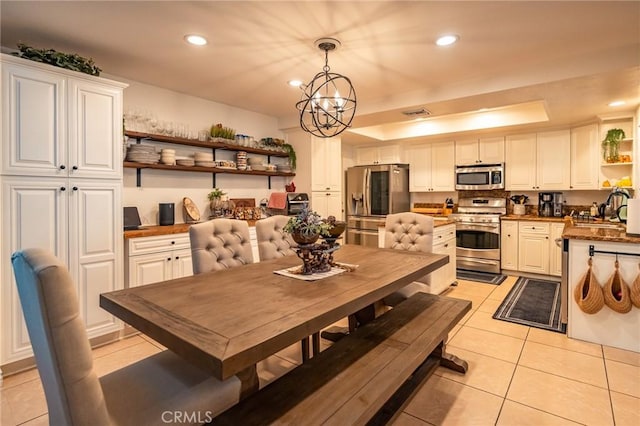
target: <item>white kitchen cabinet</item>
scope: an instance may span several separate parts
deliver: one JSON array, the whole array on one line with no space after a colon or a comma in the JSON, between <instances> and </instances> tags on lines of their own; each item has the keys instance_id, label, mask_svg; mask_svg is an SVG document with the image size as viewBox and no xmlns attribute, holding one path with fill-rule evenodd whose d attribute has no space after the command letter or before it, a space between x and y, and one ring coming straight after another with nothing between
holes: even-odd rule
<instances>
[{"instance_id":1,"label":"white kitchen cabinet","mask_svg":"<svg viewBox=\"0 0 640 426\"><path fill-rule=\"evenodd\" d=\"M119 181L80 179L25 177L4 177L2 181L3 228L2 251L4 260L2 270L2 311L3 363L19 360L31 355L31 349L25 325L10 261L11 253L27 248L38 247L48 249L67 265L77 290L81 315L90 338L119 329L119 324L114 317L99 307L99 294L122 288L122 241L120 235L122 228L121 185Z\"/></svg>"},{"instance_id":2,"label":"white kitchen cabinet","mask_svg":"<svg viewBox=\"0 0 640 426\"><path fill-rule=\"evenodd\" d=\"M386 146L366 147L360 147L356 148L356 165L387 164L399 163L401 157L399 145L384 145Z\"/></svg>"},{"instance_id":3,"label":"white kitchen cabinet","mask_svg":"<svg viewBox=\"0 0 640 426\"><path fill-rule=\"evenodd\" d=\"M562 274L562 235L564 227L564 223L550 223L550 236L549 240L550 254L550 259L549 274L551 275L560 277Z\"/></svg>"},{"instance_id":4,"label":"white kitchen cabinet","mask_svg":"<svg viewBox=\"0 0 640 426\"><path fill-rule=\"evenodd\" d=\"M501 221L501 268L505 270L518 270L518 246L519 242L518 227L518 221Z\"/></svg>"},{"instance_id":5,"label":"white kitchen cabinet","mask_svg":"<svg viewBox=\"0 0 640 426\"><path fill-rule=\"evenodd\" d=\"M342 191L342 165L341 142L340 138L324 138L311 137L312 154L312 191Z\"/></svg>"},{"instance_id":6,"label":"white kitchen cabinet","mask_svg":"<svg viewBox=\"0 0 640 426\"><path fill-rule=\"evenodd\" d=\"M405 152L406 160L410 163L409 174L409 184L410 192L447 192L455 190L455 153L454 142L432 142L432 143L416 145L407 148Z\"/></svg>"},{"instance_id":7,"label":"white kitchen cabinet","mask_svg":"<svg viewBox=\"0 0 640 426\"><path fill-rule=\"evenodd\" d=\"M575 190L593 190L598 189L599 183L599 173L600 155L601 149L598 134L598 126L595 124L570 129L571 140L570 157L570 189Z\"/></svg>"},{"instance_id":8,"label":"white kitchen cabinet","mask_svg":"<svg viewBox=\"0 0 640 426\"><path fill-rule=\"evenodd\" d=\"M125 287L134 287L186 276L193 275L192 259L188 232L175 234L134 238L128 239L125 254L127 259L125 275L126 279Z\"/></svg>"},{"instance_id":9,"label":"white kitchen cabinet","mask_svg":"<svg viewBox=\"0 0 640 426\"><path fill-rule=\"evenodd\" d=\"M505 147L506 189L511 191L534 190L565 190L570 188L570 135L568 130L544 132L536 134L513 135L507 137Z\"/></svg>"},{"instance_id":10,"label":"white kitchen cabinet","mask_svg":"<svg viewBox=\"0 0 640 426\"><path fill-rule=\"evenodd\" d=\"M529 272L548 275L550 262L549 257L550 250L549 223L519 221L518 270L524 272Z\"/></svg>"},{"instance_id":11,"label":"white kitchen cabinet","mask_svg":"<svg viewBox=\"0 0 640 426\"><path fill-rule=\"evenodd\" d=\"M451 286L456 280L456 239L455 224L439 226L434 228L433 241L433 253L449 255L449 262L430 274L430 294L440 294Z\"/></svg>"},{"instance_id":12,"label":"white kitchen cabinet","mask_svg":"<svg viewBox=\"0 0 640 426\"><path fill-rule=\"evenodd\" d=\"M504 137L493 137L489 138L485 138L465 140L455 140L455 165L494 164L502 163L505 161L504 154Z\"/></svg>"},{"instance_id":13,"label":"white kitchen cabinet","mask_svg":"<svg viewBox=\"0 0 640 426\"><path fill-rule=\"evenodd\" d=\"M2 115L3 121L2 174L61 177L122 179L122 90L126 85L108 80L63 70L8 55L2 55L2 82L3 102Z\"/></svg>"},{"instance_id":14,"label":"white kitchen cabinet","mask_svg":"<svg viewBox=\"0 0 640 426\"><path fill-rule=\"evenodd\" d=\"M318 213L321 217L325 218L331 215L336 217L339 221L343 217L342 210L342 200L341 193L337 192L326 192L314 191L311 195L311 208Z\"/></svg>"}]
</instances>

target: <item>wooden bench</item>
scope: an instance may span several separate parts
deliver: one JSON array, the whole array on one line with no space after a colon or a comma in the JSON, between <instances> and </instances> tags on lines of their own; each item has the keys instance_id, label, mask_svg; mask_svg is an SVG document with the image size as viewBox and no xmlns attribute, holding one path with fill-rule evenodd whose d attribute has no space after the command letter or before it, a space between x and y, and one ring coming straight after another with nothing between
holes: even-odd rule
<instances>
[{"instance_id":1,"label":"wooden bench","mask_svg":"<svg viewBox=\"0 0 640 426\"><path fill-rule=\"evenodd\" d=\"M446 353L444 343L449 332L472 306L469 301L418 293L388 312L340 340L327 349L212 420L212 425L265 425L270 424L307 425L332 424L341 426L372 423L383 424L393 416L420 383L432 374L439 364L464 373L467 368L466 362Z\"/></svg>"}]
</instances>

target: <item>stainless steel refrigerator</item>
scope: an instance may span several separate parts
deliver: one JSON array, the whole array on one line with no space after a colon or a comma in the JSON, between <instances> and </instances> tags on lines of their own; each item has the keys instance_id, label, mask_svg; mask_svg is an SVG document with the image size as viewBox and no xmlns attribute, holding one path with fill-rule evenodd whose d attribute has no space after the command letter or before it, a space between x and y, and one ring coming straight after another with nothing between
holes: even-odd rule
<instances>
[{"instance_id":1,"label":"stainless steel refrigerator","mask_svg":"<svg viewBox=\"0 0 640 426\"><path fill-rule=\"evenodd\" d=\"M410 211L409 176L409 164L383 164L351 167L347 170L346 183L347 232L346 243L378 247L378 228L384 225L386 214Z\"/></svg>"}]
</instances>

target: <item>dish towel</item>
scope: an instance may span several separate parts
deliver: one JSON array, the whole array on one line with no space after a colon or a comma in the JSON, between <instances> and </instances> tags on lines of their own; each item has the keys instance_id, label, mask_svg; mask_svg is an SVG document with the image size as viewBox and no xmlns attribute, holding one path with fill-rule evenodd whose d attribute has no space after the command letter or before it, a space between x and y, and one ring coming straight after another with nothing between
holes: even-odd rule
<instances>
[{"instance_id":1,"label":"dish towel","mask_svg":"<svg viewBox=\"0 0 640 426\"><path fill-rule=\"evenodd\" d=\"M271 192L268 204L268 208L281 209L286 209L287 193L285 192Z\"/></svg>"}]
</instances>

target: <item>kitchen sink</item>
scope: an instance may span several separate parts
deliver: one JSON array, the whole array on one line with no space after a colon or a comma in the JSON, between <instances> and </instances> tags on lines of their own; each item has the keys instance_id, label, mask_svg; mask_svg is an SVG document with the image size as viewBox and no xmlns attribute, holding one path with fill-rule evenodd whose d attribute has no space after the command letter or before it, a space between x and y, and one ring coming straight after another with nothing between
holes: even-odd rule
<instances>
[{"instance_id":1,"label":"kitchen sink","mask_svg":"<svg viewBox=\"0 0 640 426\"><path fill-rule=\"evenodd\" d=\"M584 223L578 222L580 223L574 223L574 226L584 228L601 228L605 229L624 230L626 229L625 226L619 223Z\"/></svg>"}]
</instances>

